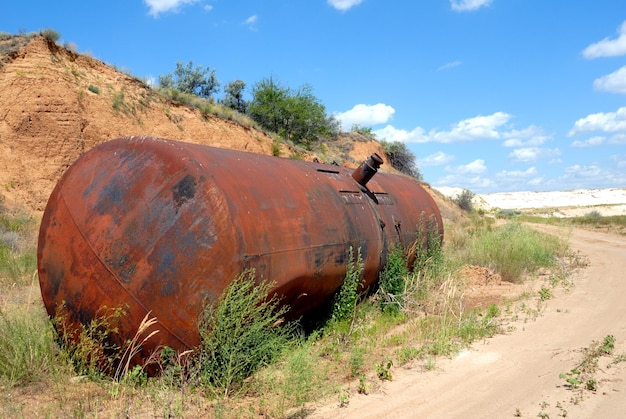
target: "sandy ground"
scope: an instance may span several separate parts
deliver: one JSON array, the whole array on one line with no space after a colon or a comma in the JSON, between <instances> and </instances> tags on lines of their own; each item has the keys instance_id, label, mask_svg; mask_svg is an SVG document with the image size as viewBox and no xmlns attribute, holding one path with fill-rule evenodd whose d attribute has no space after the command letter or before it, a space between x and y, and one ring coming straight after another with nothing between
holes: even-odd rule
<instances>
[{"instance_id":1,"label":"sandy ground","mask_svg":"<svg viewBox=\"0 0 626 419\"><path fill-rule=\"evenodd\" d=\"M626 237L573 229L570 241L572 249L588 256L589 266L577 272L573 277L574 286L569 290L559 290L535 320L518 320L511 324L512 331L477 344L450 360L439 360L435 369L430 371L416 369L395 369L393 381L384 383L381 389L369 395L352 394L347 407L340 407L335 403L316 409L311 418L498 418L515 417L626 418L626 361L610 365L611 357L603 357L595 377L599 384L597 392L572 390L559 375L575 368L583 358L582 350L595 341L602 341L608 334L616 338L615 354L626 354L626 305L623 300L626 293Z\"/></svg>"}]
</instances>

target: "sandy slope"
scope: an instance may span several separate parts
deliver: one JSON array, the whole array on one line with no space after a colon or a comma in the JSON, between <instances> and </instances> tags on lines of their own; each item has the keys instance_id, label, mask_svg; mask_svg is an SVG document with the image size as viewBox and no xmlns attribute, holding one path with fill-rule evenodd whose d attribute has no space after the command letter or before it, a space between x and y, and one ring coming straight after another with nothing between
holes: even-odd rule
<instances>
[{"instance_id":1,"label":"sandy slope","mask_svg":"<svg viewBox=\"0 0 626 419\"><path fill-rule=\"evenodd\" d=\"M334 404L319 409L311 416L317 418L426 418L475 418L536 417L540 412L547 413L551 418L560 417L566 412L570 418L613 418L626 417L626 361L607 367L610 357L602 358L595 377L600 384L597 393L585 392L581 398L564 386L565 381L558 376L573 369L583 357L581 350L611 334L616 338L616 354L626 353L626 305L623 300L626 293L626 237L579 230L574 230L570 242L573 249L581 252L589 258L590 266L576 273L573 279L575 285L569 292L563 291L549 301L544 313L535 320L514 322L515 330L505 335L499 335L462 353L453 360L439 361L435 370L426 372L398 369L394 370L394 381L385 383L380 391L369 395L352 394L348 407L341 408Z\"/></svg>"}]
</instances>

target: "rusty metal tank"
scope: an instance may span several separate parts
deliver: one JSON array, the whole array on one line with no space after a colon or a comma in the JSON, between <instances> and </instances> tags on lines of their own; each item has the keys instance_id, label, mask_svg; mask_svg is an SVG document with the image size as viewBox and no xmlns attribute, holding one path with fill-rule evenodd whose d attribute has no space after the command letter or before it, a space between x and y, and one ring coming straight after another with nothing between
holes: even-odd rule
<instances>
[{"instance_id":1,"label":"rusty metal tank","mask_svg":"<svg viewBox=\"0 0 626 419\"><path fill-rule=\"evenodd\" d=\"M443 235L441 215L431 196L413 178L376 172L383 160L373 154L358 170L147 137L127 137L109 141L83 154L63 175L50 197L41 223L38 246L38 271L43 300L51 317L63 306L72 325L87 324L105 308L123 308L126 313L118 322L121 339L131 339L146 314L156 318L158 333L145 343L141 358L163 344L182 351L199 345L197 319L205 302L217 299L228 284L247 268L255 268L258 281L270 280L295 317L327 302L343 283L350 249L360 249L364 264L364 280L366 288L376 282L391 245L411 246L417 238L425 240L425 222Z\"/></svg>"}]
</instances>

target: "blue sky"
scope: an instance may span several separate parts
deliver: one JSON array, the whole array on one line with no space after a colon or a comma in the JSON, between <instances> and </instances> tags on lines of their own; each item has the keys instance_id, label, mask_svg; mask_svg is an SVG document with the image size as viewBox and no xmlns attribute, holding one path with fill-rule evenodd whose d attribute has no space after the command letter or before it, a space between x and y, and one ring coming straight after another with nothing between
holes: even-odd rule
<instances>
[{"instance_id":1,"label":"blue sky","mask_svg":"<svg viewBox=\"0 0 626 419\"><path fill-rule=\"evenodd\" d=\"M626 3L622 0L386 0L240 0L112 0L106 1L6 1L0 14L0 31L11 33L29 32L51 27L61 34L60 43L70 43L75 49L148 81L173 71L178 61L211 68L223 86L237 78L245 81L249 92L254 84L270 76L292 89L310 84L314 95L349 129L355 124L372 128L380 140L404 141L415 156L426 181L434 186L462 187L477 193L516 191L545 191L590 188L626 187Z\"/></svg>"}]
</instances>

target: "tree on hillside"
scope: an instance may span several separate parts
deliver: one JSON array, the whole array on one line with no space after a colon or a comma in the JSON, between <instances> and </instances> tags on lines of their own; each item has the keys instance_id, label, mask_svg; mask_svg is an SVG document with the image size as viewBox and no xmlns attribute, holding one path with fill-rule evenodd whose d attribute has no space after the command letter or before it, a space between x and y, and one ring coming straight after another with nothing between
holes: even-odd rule
<instances>
[{"instance_id":1,"label":"tree on hillside","mask_svg":"<svg viewBox=\"0 0 626 419\"><path fill-rule=\"evenodd\" d=\"M185 66L182 62L176 62L176 68L173 75L169 73L164 76L159 76L159 86L167 89L174 88L183 93L193 94L206 99L210 99L218 90L220 84L216 77L214 70L200 66L193 67L193 62L189 61Z\"/></svg>"},{"instance_id":2,"label":"tree on hillside","mask_svg":"<svg viewBox=\"0 0 626 419\"><path fill-rule=\"evenodd\" d=\"M406 144L400 141L389 142L384 140L380 142L389 160L392 167L403 173L413 177L422 182L423 178L416 164L416 156L407 148Z\"/></svg>"},{"instance_id":3,"label":"tree on hillside","mask_svg":"<svg viewBox=\"0 0 626 419\"><path fill-rule=\"evenodd\" d=\"M295 91L276 82L271 77L262 80L253 87L253 98L248 107L248 115L263 127L277 133L283 137L297 143L307 146L321 137L337 135L338 131L338 124L334 118L326 116L325 108L312 92L312 88L307 84Z\"/></svg>"},{"instance_id":4,"label":"tree on hillside","mask_svg":"<svg viewBox=\"0 0 626 419\"><path fill-rule=\"evenodd\" d=\"M229 83L224 87L224 91L225 95L221 102L222 104L243 114L246 113L247 108L248 104L243 98L243 91L245 88L245 82L241 80L236 80Z\"/></svg>"}]
</instances>

